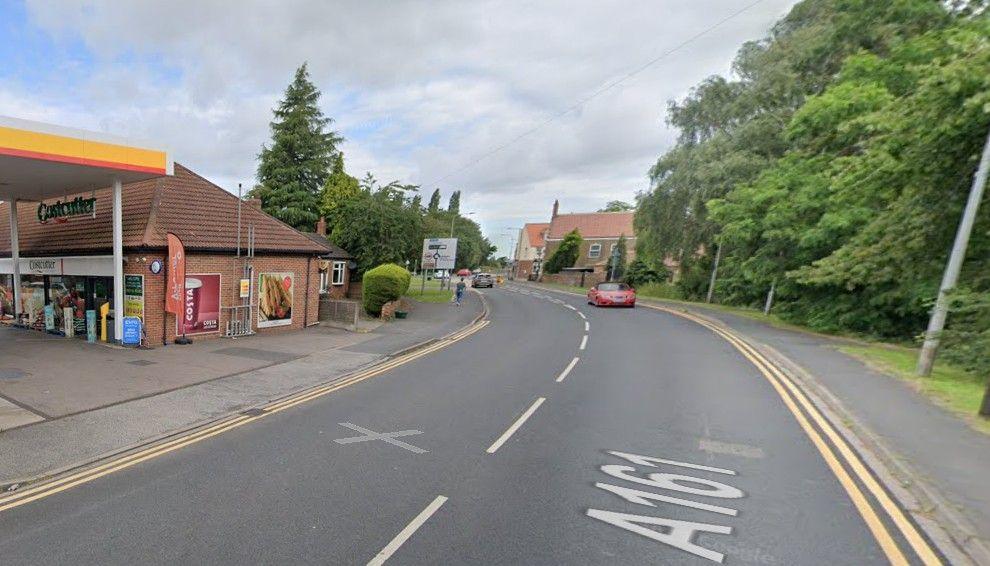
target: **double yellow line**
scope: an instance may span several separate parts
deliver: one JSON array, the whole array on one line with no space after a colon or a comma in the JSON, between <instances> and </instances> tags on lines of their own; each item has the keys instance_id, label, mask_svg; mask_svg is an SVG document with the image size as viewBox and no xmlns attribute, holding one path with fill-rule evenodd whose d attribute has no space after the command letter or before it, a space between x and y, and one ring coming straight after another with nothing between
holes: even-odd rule
<instances>
[{"instance_id":1,"label":"double yellow line","mask_svg":"<svg viewBox=\"0 0 990 566\"><path fill-rule=\"evenodd\" d=\"M938 555L868 470L858 455L853 451L845 440L786 374L748 343L733 333L693 314L659 306L643 304L643 306L685 318L704 326L730 343L752 363L770 383L799 424L818 450L851 499L890 562L896 565L907 565L909 562L881 518L859 486L837 457L837 452L898 529L922 562L927 566L943 564ZM826 442L821 433L831 441L831 446ZM819 428L812 426L811 421Z\"/></svg>"},{"instance_id":2,"label":"double yellow line","mask_svg":"<svg viewBox=\"0 0 990 566\"><path fill-rule=\"evenodd\" d=\"M448 346L481 330L489 324L489 320L482 320L421 349L393 358L385 362L332 383L304 391L260 408L257 414L232 416L203 428L108 461L96 466L55 478L0 498L0 512L2 512L44 498L201 441L218 435L268 416L342 389L386 372Z\"/></svg>"}]
</instances>

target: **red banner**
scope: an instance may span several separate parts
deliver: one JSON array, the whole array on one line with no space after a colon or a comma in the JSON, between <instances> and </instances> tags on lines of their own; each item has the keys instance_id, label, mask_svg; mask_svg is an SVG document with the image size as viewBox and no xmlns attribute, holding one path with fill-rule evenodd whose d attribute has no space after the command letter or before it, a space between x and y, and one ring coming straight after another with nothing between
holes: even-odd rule
<instances>
[{"instance_id":1,"label":"red banner","mask_svg":"<svg viewBox=\"0 0 990 566\"><path fill-rule=\"evenodd\" d=\"M180 324L177 330L179 334L188 335L218 332L220 316L220 298L221 278L220 274L188 274L185 280L184 299L184 311L180 319Z\"/></svg>"},{"instance_id":2,"label":"red banner","mask_svg":"<svg viewBox=\"0 0 990 566\"><path fill-rule=\"evenodd\" d=\"M178 320L184 311L185 277L185 257L184 248L179 238L171 233L167 233L168 252L165 311L175 314Z\"/></svg>"}]
</instances>

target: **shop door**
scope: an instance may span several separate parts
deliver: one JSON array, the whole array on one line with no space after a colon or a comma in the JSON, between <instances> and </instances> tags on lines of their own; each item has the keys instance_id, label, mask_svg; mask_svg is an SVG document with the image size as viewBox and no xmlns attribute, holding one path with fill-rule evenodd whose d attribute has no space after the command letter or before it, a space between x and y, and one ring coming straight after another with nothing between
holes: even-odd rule
<instances>
[{"instance_id":1,"label":"shop door","mask_svg":"<svg viewBox=\"0 0 990 566\"><path fill-rule=\"evenodd\" d=\"M97 331L99 334L99 325L100 307L105 304L110 303L110 312L108 318L108 340L113 340L113 332L114 328L113 319L113 279L109 277L88 277L86 284L86 293L87 297L86 306L87 310L92 310L96 311L97 321Z\"/></svg>"}]
</instances>

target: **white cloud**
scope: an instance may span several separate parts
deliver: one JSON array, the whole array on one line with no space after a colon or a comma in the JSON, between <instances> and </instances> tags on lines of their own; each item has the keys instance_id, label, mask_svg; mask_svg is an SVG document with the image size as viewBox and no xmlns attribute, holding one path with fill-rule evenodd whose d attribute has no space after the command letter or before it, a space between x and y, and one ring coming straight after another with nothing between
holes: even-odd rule
<instances>
[{"instance_id":1,"label":"white cloud","mask_svg":"<svg viewBox=\"0 0 990 566\"><path fill-rule=\"evenodd\" d=\"M45 93L19 100L34 84L0 91L0 112L159 140L172 147L177 159L233 190L236 182L252 182L259 146L267 141L270 111L299 63L308 60L314 80L323 91L322 107L349 139L344 147L350 171L359 176L369 169L384 181L396 178L421 183L445 177L442 189L463 189L464 205L475 210L487 230L546 217L554 197L569 211L595 209L614 197L629 200L646 185L645 171L674 137L662 122L665 104L711 73L725 73L741 42L761 37L794 0L767 0L598 98L460 173L453 172L741 8L735 0L650 0L619 2L520 2L406 1L376 2L265 1L177 0L167 3L64 0L29 2L32 20L56 38L81 40L96 56L96 71L75 93Z\"/></svg>"}]
</instances>

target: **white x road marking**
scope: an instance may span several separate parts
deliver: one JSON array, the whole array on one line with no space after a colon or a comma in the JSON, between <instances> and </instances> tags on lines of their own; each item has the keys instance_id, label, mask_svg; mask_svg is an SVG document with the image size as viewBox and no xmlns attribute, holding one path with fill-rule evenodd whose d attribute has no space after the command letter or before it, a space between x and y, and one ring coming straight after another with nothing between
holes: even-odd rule
<instances>
[{"instance_id":1,"label":"white x road marking","mask_svg":"<svg viewBox=\"0 0 990 566\"><path fill-rule=\"evenodd\" d=\"M380 440L418 454L429 452L428 451L402 441L394 440L398 437L422 434L422 432L417 430L407 430L388 433L378 433L368 429L349 423L339 423L340 425L358 432L362 433L363 436L335 439L334 442L341 444L346 444L376 440Z\"/></svg>"}]
</instances>

